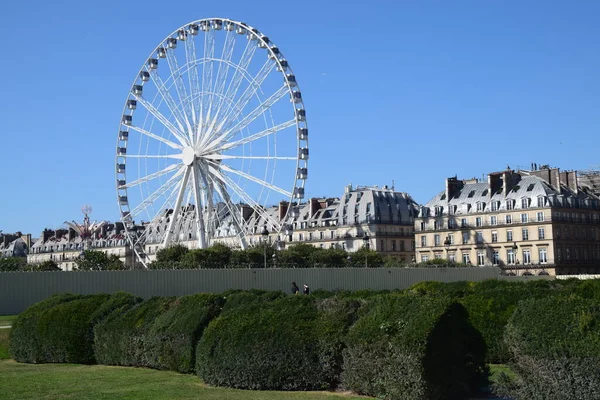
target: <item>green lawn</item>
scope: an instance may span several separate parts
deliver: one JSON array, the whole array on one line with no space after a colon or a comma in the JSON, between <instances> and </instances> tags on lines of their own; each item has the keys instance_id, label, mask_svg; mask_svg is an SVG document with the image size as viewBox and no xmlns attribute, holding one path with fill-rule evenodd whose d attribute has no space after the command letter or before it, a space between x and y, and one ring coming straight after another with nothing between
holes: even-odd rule
<instances>
[{"instance_id":1,"label":"green lawn","mask_svg":"<svg viewBox=\"0 0 600 400\"><path fill-rule=\"evenodd\" d=\"M0 329L0 360L8 359L10 358L8 350L9 344L9 334L11 329Z\"/></svg>"},{"instance_id":2,"label":"green lawn","mask_svg":"<svg viewBox=\"0 0 600 400\"><path fill-rule=\"evenodd\" d=\"M22 364L10 360L0 361L0 398L7 400L27 400L73 399L84 400L90 399L157 400L199 399L206 400L281 400L287 399L310 400L336 400L359 399L363 397L323 392L286 392L264 391L247 391L209 387L205 385L194 375L186 375L170 372L136 368L113 367L96 365L90 366L66 364Z\"/></svg>"},{"instance_id":3,"label":"green lawn","mask_svg":"<svg viewBox=\"0 0 600 400\"><path fill-rule=\"evenodd\" d=\"M9 316L0 316L0 327L5 326L11 326L13 322L18 316L16 315L13 315Z\"/></svg>"}]
</instances>

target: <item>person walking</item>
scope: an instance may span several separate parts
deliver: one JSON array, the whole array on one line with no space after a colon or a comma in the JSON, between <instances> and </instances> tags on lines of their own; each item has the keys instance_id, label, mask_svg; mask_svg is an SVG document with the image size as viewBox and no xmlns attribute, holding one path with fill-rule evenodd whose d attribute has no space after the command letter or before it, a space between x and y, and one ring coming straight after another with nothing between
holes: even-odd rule
<instances>
[{"instance_id":1,"label":"person walking","mask_svg":"<svg viewBox=\"0 0 600 400\"><path fill-rule=\"evenodd\" d=\"M293 281L292 284L291 288L292 294L296 295L299 294L299 288L296 283L296 282Z\"/></svg>"},{"instance_id":2,"label":"person walking","mask_svg":"<svg viewBox=\"0 0 600 400\"><path fill-rule=\"evenodd\" d=\"M309 295L310 291L309 285L305 284L303 286L303 291L304 295Z\"/></svg>"}]
</instances>

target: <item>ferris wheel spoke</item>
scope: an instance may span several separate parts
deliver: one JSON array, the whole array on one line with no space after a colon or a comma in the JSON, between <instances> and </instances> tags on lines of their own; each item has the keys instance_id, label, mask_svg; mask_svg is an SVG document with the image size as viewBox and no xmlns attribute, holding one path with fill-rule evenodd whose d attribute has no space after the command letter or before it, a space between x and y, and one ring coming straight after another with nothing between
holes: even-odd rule
<instances>
[{"instance_id":1,"label":"ferris wheel spoke","mask_svg":"<svg viewBox=\"0 0 600 400\"><path fill-rule=\"evenodd\" d=\"M217 97L215 106L216 110L208 128L207 131L211 132L219 119L222 111L223 105L225 103L224 98L225 86L229 72L232 57L235 46L235 35L230 31L228 31L226 37L221 54L217 75L215 83L214 91Z\"/></svg>"},{"instance_id":2,"label":"ferris wheel spoke","mask_svg":"<svg viewBox=\"0 0 600 400\"><path fill-rule=\"evenodd\" d=\"M156 190L146 199L130 212L130 216L134 217L138 216L142 211L152 204L161 196L171 188L178 182L177 179L184 171L182 167L177 173L176 173L164 184Z\"/></svg>"},{"instance_id":3,"label":"ferris wheel spoke","mask_svg":"<svg viewBox=\"0 0 600 400\"><path fill-rule=\"evenodd\" d=\"M171 50L166 51L166 58L168 63L172 78L175 84L176 91L180 100L182 110L185 117L185 123L189 130L191 130L191 126L189 121L191 113L189 113L189 109L190 105L186 101L187 95L181 72L179 68L177 59L175 53L174 49L169 49Z\"/></svg>"},{"instance_id":4,"label":"ferris wheel spoke","mask_svg":"<svg viewBox=\"0 0 600 400\"><path fill-rule=\"evenodd\" d=\"M238 170L226 165L222 164L219 167L223 170L237 175L246 179L254 182L262 186L272 190L280 193L287 197L292 197L292 193L285 190L277 186L246 173Z\"/></svg>"},{"instance_id":5,"label":"ferris wheel spoke","mask_svg":"<svg viewBox=\"0 0 600 400\"><path fill-rule=\"evenodd\" d=\"M213 61L214 51L214 31L210 29L205 34L204 38L203 59L204 61L202 71L202 93L200 105L201 124L198 129L200 131L204 131L204 127L207 125L209 117L208 114L208 109L210 101L210 98L205 99L205 94L211 92L212 82Z\"/></svg>"},{"instance_id":6,"label":"ferris wheel spoke","mask_svg":"<svg viewBox=\"0 0 600 400\"><path fill-rule=\"evenodd\" d=\"M254 156L234 155L230 155L214 153L214 154L203 155L204 158L212 160L235 159L246 159L250 160L254 159L273 160L297 160L297 157L270 156Z\"/></svg>"},{"instance_id":7,"label":"ferris wheel spoke","mask_svg":"<svg viewBox=\"0 0 600 400\"><path fill-rule=\"evenodd\" d=\"M129 125L129 128L134 130L144 135L154 139L161 142L174 149L183 150L183 146L182 146L171 141L161 136L155 134L146 130L141 128L134 125Z\"/></svg>"},{"instance_id":8,"label":"ferris wheel spoke","mask_svg":"<svg viewBox=\"0 0 600 400\"><path fill-rule=\"evenodd\" d=\"M161 176L181 168L181 164L173 164L165 168L160 171L150 174L124 185L117 187L120 189L125 189L129 188L134 187L142 183L147 182Z\"/></svg>"},{"instance_id":9,"label":"ferris wheel spoke","mask_svg":"<svg viewBox=\"0 0 600 400\"><path fill-rule=\"evenodd\" d=\"M163 100L171 112L178 126L181 131L185 131L185 128L183 124L187 122L185 115L183 115L177 106L175 101L168 90L166 85L160 76L157 69L151 69L150 74Z\"/></svg>"},{"instance_id":10,"label":"ferris wheel spoke","mask_svg":"<svg viewBox=\"0 0 600 400\"><path fill-rule=\"evenodd\" d=\"M182 133L157 109L148 101L144 97L140 96L134 94L134 96L140 104L141 104L158 120L177 138L182 145L186 145L187 143Z\"/></svg>"},{"instance_id":11,"label":"ferris wheel spoke","mask_svg":"<svg viewBox=\"0 0 600 400\"><path fill-rule=\"evenodd\" d=\"M257 118L263 114L269 108L276 103L288 93L288 87L285 85L278 90L257 107L235 125L220 136L222 138L221 141L226 141L230 139L230 135L234 135L238 132L242 130L253 122Z\"/></svg>"},{"instance_id":12,"label":"ferris wheel spoke","mask_svg":"<svg viewBox=\"0 0 600 400\"><path fill-rule=\"evenodd\" d=\"M123 156L123 157L128 158L136 158L157 159L175 159L179 160L183 159L181 154L177 154L157 155L134 155L128 154Z\"/></svg>"},{"instance_id":13,"label":"ferris wheel spoke","mask_svg":"<svg viewBox=\"0 0 600 400\"><path fill-rule=\"evenodd\" d=\"M268 59L263 65L260 70L250 82L249 85L237 101L234 106L224 118L218 130L226 129L236 120L258 90L264 81L272 71L276 65L272 60ZM284 86L287 92L287 86Z\"/></svg>"},{"instance_id":14,"label":"ferris wheel spoke","mask_svg":"<svg viewBox=\"0 0 600 400\"><path fill-rule=\"evenodd\" d=\"M214 141L206 147L210 150L207 151L220 151L229 150L265 137L271 135L295 125L297 120L293 119L273 127L264 130L255 134L246 137L240 140L233 142L229 142L216 149L212 149L211 147L219 143L219 141Z\"/></svg>"},{"instance_id":15,"label":"ferris wheel spoke","mask_svg":"<svg viewBox=\"0 0 600 400\"><path fill-rule=\"evenodd\" d=\"M223 174L215 168L209 165L209 170L211 174L215 176L218 180L222 182L229 187L245 202L254 208L255 212L262 216L265 220L270 222L279 229L280 225L278 221L273 220L263 209L257 202L248 195L231 179L227 175Z\"/></svg>"},{"instance_id":16,"label":"ferris wheel spoke","mask_svg":"<svg viewBox=\"0 0 600 400\"><path fill-rule=\"evenodd\" d=\"M184 176L181 182L176 200L168 227L166 231L166 234L163 242L163 246L166 247L173 233L173 229L176 222L184 217L181 209L181 205L186 189L187 183L190 173L191 168L188 166L186 166ZM180 218L180 213L182 213Z\"/></svg>"},{"instance_id":17,"label":"ferris wheel spoke","mask_svg":"<svg viewBox=\"0 0 600 400\"><path fill-rule=\"evenodd\" d=\"M186 55L186 64L190 65L187 75L191 94L190 102L191 106L190 108L191 112L192 126L197 127L198 119L197 111L199 99L197 98L200 91L199 81L198 76L195 43L194 37L190 37L185 41ZM189 131L191 143L194 143L194 133L195 129L190 129Z\"/></svg>"},{"instance_id":18,"label":"ferris wheel spoke","mask_svg":"<svg viewBox=\"0 0 600 400\"><path fill-rule=\"evenodd\" d=\"M200 200L201 195L200 182L199 172L197 167L195 163L190 167L192 176L191 182L193 186L193 193L195 201L196 206L195 210L197 219L196 221L197 239L199 243L200 248L206 248L205 226L203 205Z\"/></svg>"}]
</instances>

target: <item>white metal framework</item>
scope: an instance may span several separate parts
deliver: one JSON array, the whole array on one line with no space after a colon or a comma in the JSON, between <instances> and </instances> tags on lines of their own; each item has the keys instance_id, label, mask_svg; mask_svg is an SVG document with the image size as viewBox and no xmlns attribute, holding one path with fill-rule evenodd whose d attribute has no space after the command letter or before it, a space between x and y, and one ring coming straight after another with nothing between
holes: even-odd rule
<instances>
[{"instance_id":1,"label":"white metal framework","mask_svg":"<svg viewBox=\"0 0 600 400\"><path fill-rule=\"evenodd\" d=\"M116 155L116 184L119 207L128 238L139 260L146 265L145 245L152 243L161 248L171 244L185 242L191 247L204 248L210 245L218 228L237 237L241 246L246 247L245 213L249 206L255 214L264 217L271 232L280 232L283 219L267 215L264 208L279 201L298 202L303 199L308 157L308 131L303 99L294 74L279 48L267 37L256 29L244 23L220 18L208 18L186 24L165 38L152 52L136 76L128 95L119 125Z\"/></svg>"}]
</instances>

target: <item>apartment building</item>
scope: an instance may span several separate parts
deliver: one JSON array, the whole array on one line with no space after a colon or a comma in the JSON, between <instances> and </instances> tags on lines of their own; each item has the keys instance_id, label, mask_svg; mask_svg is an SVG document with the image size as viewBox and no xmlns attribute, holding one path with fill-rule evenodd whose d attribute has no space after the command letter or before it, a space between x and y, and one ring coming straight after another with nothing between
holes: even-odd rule
<instances>
[{"instance_id":1,"label":"apartment building","mask_svg":"<svg viewBox=\"0 0 600 400\"><path fill-rule=\"evenodd\" d=\"M416 255L417 261L441 258L476 266L498 266L506 275L552 275L594 273L600 272L600 199L590 191L579 186L577 171L561 171L557 168L543 167L539 169L513 171L509 169L488 174L487 182L474 179L460 180L455 177L446 179L446 188L421 208L415 222Z\"/></svg>"}]
</instances>

